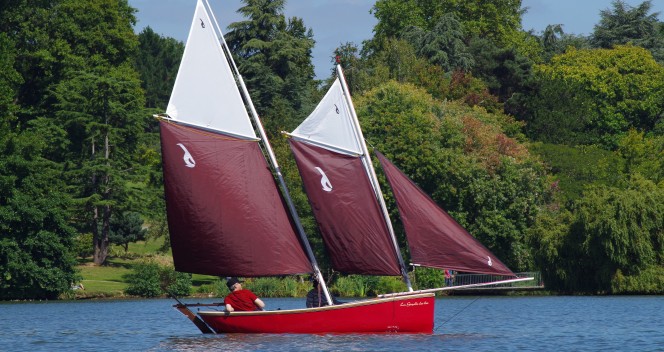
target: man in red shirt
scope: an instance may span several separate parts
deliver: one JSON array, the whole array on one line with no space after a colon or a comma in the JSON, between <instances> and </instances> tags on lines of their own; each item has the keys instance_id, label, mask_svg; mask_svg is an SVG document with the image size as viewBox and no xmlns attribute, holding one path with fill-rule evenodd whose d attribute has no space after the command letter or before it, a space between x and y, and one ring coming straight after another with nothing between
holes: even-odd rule
<instances>
[{"instance_id":1,"label":"man in red shirt","mask_svg":"<svg viewBox=\"0 0 664 352\"><path fill-rule=\"evenodd\" d=\"M225 297L224 301L227 311L231 312L234 311L249 311L262 310L265 306L264 302L257 297L254 293L247 289L243 289L241 283L243 282L234 277L232 277L227 280L227 286L231 292Z\"/></svg>"}]
</instances>

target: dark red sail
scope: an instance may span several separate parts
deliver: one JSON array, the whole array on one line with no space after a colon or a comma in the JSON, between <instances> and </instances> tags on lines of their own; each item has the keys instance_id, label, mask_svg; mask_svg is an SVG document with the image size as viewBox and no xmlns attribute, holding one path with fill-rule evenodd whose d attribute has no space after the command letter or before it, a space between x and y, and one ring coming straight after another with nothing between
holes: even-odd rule
<instances>
[{"instance_id":1,"label":"dark red sail","mask_svg":"<svg viewBox=\"0 0 664 352\"><path fill-rule=\"evenodd\" d=\"M338 153L295 140L289 139L308 197L321 231L323 239L334 269L347 274L392 275L400 275L400 268L391 239L377 200L360 158Z\"/></svg>"},{"instance_id":2,"label":"dark red sail","mask_svg":"<svg viewBox=\"0 0 664 352\"><path fill-rule=\"evenodd\" d=\"M256 141L240 139L162 121L160 121L165 190L172 250L176 271L223 276L263 276L308 273L313 270L304 252L283 203L272 175Z\"/></svg>"},{"instance_id":3,"label":"dark red sail","mask_svg":"<svg viewBox=\"0 0 664 352\"><path fill-rule=\"evenodd\" d=\"M412 262L423 266L467 272L499 275L516 276L485 247L462 227L381 153L376 152L394 194L407 237Z\"/></svg>"}]
</instances>

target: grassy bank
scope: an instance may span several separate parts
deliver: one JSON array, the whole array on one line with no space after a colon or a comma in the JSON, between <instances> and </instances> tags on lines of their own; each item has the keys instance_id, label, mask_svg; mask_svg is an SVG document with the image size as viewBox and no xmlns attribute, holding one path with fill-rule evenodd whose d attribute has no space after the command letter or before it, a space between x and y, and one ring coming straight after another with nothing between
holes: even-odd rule
<instances>
[{"instance_id":1,"label":"grassy bank","mask_svg":"<svg viewBox=\"0 0 664 352\"><path fill-rule=\"evenodd\" d=\"M130 244L126 253L122 247L113 246L105 265L101 266L94 265L91 258L80 258L77 268L82 276L81 282L83 289L75 289L72 294L62 298L88 299L97 298L130 298L125 292L129 284L127 275L132 273L136 266L148 260L157 262L162 265L168 266L172 265L172 258L170 253L159 253L158 249L164 244L160 240L149 240ZM390 292L406 289L398 278L387 277L383 278L352 276L338 277L330 288L334 295L349 297L355 296L360 297L369 296L384 292ZM301 276L289 276L281 278L247 278L244 286L262 297L304 297L312 287L307 275ZM225 281L215 276L200 275L194 274L191 281L191 296L200 297L222 297L229 293L225 285Z\"/></svg>"},{"instance_id":2,"label":"grassy bank","mask_svg":"<svg viewBox=\"0 0 664 352\"><path fill-rule=\"evenodd\" d=\"M170 253L160 254L158 250L163 246L163 239L159 239L130 243L126 252L120 246L112 246L109 256L105 265L101 266L94 265L91 257L85 258L79 258L79 264L77 268L82 277L81 283L84 289L76 289L73 293L74 298L80 299L91 298L121 298L128 297L124 292L128 285L126 276L132 272L136 265L147 260L153 260L165 265L172 265L172 258ZM212 285L217 278L203 275L192 275L192 292L198 292L202 287Z\"/></svg>"},{"instance_id":3,"label":"grassy bank","mask_svg":"<svg viewBox=\"0 0 664 352\"><path fill-rule=\"evenodd\" d=\"M101 266L94 265L91 258L80 258L77 268L82 276L82 289L76 289L61 298L70 299L117 298L130 298L126 291L130 284L128 275L134 273L134 269L148 261L155 262L164 267L172 267L172 257L170 253L160 253L159 249L163 246L163 240L149 240L130 244L127 251L120 247L113 246L105 265ZM343 297L366 297L385 293L406 291L408 289L399 277L383 277L350 275L334 277L329 287L333 295ZM258 278L247 278L244 287L251 290L261 297L304 297L312 287L307 275L297 276ZM222 297L229 293L224 280L214 276L193 274L191 278L191 297ZM415 273L411 273L411 280L415 289L422 288L441 287L445 285L442 270L421 268L417 268ZM503 291L495 294L511 294Z\"/></svg>"}]
</instances>

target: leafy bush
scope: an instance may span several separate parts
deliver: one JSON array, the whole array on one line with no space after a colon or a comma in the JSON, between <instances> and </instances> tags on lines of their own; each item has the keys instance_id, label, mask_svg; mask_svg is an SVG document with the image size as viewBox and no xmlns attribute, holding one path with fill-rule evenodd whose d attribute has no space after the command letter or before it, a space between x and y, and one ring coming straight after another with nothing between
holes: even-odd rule
<instances>
[{"instance_id":1,"label":"leafy bush","mask_svg":"<svg viewBox=\"0 0 664 352\"><path fill-rule=\"evenodd\" d=\"M188 273L180 272L175 271L172 267L162 267L161 275L162 279L167 278L166 285L167 292L176 296L187 296L191 294L192 279L192 275Z\"/></svg>"},{"instance_id":2,"label":"leafy bush","mask_svg":"<svg viewBox=\"0 0 664 352\"><path fill-rule=\"evenodd\" d=\"M352 275L339 278L331 289L335 295L338 295L342 297L360 297L373 296L386 293L401 292L406 290L406 287L400 277L380 276L361 276Z\"/></svg>"},{"instance_id":3,"label":"leafy bush","mask_svg":"<svg viewBox=\"0 0 664 352\"><path fill-rule=\"evenodd\" d=\"M302 292L302 285L300 285L298 280L294 280L282 279L280 283L282 284L280 286L282 297L296 297L301 296L301 292L306 294L306 291Z\"/></svg>"},{"instance_id":4,"label":"leafy bush","mask_svg":"<svg viewBox=\"0 0 664 352\"><path fill-rule=\"evenodd\" d=\"M132 273L126 275L125 279L127 280L128 286L125 292L130 295L145 297L155 297L161 295L163 292L160 285L160 267L157 263L151 262L136 264Z\"/></svg>"},{"instance_id":5,"label":"leafy bush","mask_svg":"<svg viewBox=\"0 0 664 352\"><path fill-rule=\"evenodd\" d=\"M188 296L191 292L191 274L185 273L177 272L170 266L164 266L152 261L137 264L132 273L125 275L128 282L128 286L125 292L130 295L134 295L144 297L156 297L168 293L178 296Z\"/></svg>"},{"instance_id":6,"label":"leafy bush","mask_svg":"<svg viewBox=\"0 0 664 352\"><path fill-rule=\"evenodd\" d=\"M198 287L196 291L197 293L206 294L214 296L220 297L224 296L228 294L228 290L225 284L225 281L220 279L215 279L209 284L204 284Z\"/></svg>"},{"instance_id":7,"label":"leafy bush","mask_svg":"<svg viewBox=\"0 0 664 352\"><path fill-rule=\"evenodd\" d=\"M332 291L337 295L344 297L361 297L366 296L369 291L369 281L375 278L370 277L366 277L350 275L352 276L348 276L340 277L336 282L332 288Z\"/></svg>"},{"instance_id":8,"label":"leafy bush","mask_svg":"<svg viewBox=\"0 0 664 352\"><path fill-rule=\"evenodd\" d=\"M80 234L76 237L74 241L73 254L81 258L84 258L92 256L94 251L92 239L92 233L86 233L84 234Z\"/></svg>"},{"instance_id":9,"label":"leafy bush","mask_svg":"<svg viewBox=\"0 0 664 352\"><path fill-rule=\"evenodd\" d=\"M256 278L246 282L243 286L251 290L259 296L264 297L303 297L309 289L309 282L301 280L299 277L288 277L282 278L266 277L264 278Z\"/></svg>"},{"instance_id":10,"label":"leafy bush","mask_svg":"<svg viewBox=\"0 0 664 352\"><path fill-rule=\"evenodd\" d=\"M416 267L413 273L412 282L414 286L418 289L424 289L435 288L444 286L444 277L443 270L439 269L422 267Z\"/></svg>"},{"instance_id":11,"label":"leafy bush","mask_svg":"<svg viewBox=\"0 0 664 352\"><path fill-rule=\"evenodd\" d=\"M558 180L551 186L560 191L565 200L577 200L581 197L585 187L592 185L615 186L621 179L621 174L615 171L623 168L621 159L617 154L603 149L596 145L572 146L541 143L533 143L530 150L540 155L548 164Z\"/></svg>"},{"instance_id":12,"label":"leafy bush","mask_svg":"<svg viewBox=\"0 0 664 352\"><path fill-rule=\"evenodd\" d=\"M59 295L70 290L71 284L80 281L80 275L74 271L75 259L61 241L57 234L44 231L33 234L35 235L21 244L12 238L0 238L0 300L29 299L57 299Z\"/></svg>"},{"instance_id":13,"label":"leafy bush","mask_svg":"<svg viewBox=\"0 0 664 352\"><path fill-rule=\"evenodd\" d=\"M611 283L611 290L613 294L664 294L664 267L654 265L642 271L638 275L626 276L624 275L621 270L618 270L614 276Z\"/></svg>"},{"instance_id":14,"label":"leafy bush","mask_svg":"<svg viewBox=\"0 0 664 352\"><path fill-rule=\"evenodd\" d=\"M375 295L387 293L402 292L407 290L407 288L401 277L382 276L377 278L378 279L374 288L373 287L373 292L370 292L369 295Z\"/></svg>"}]
</instances>

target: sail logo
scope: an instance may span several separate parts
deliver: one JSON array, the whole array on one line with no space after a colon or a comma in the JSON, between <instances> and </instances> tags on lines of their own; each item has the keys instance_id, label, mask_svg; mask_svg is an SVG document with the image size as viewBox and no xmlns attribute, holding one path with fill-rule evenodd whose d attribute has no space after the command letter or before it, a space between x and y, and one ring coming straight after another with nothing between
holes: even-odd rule
<instances>
[{"instance_id":1,"label":"sail logo","mask_svg":"<svg viewBox=\"0 0 664 352\"><path fill-rule=\"evenodd\" d=\"M334 103L336 114L339 114L340 112L338 106L335 104Z\"/></svg>"},{"instance_id":2,"label":"sail logo","mask_svg":"<svg viewBox=\"0 0 664 352\"><path fill-rule=\"evenodd\" d=\"M185 165L186 166L190 168L194 168L196 165L196 163L192 156L185 146L181 143L176 144L182 149L184 153L183 158Z\"/></svg>"},{"instance_id":3,"label":"sail logo","mask_svg":"<svg viewBox=\"0 0 664 352\"><path fill-rule=\"evenodd\" d=\"M490 256L487 256L488 260L487 264L491 267L492 265L492 260Z\"/></svg>"},{"instance_id":4,"label":"sail logo","mask_svg":"<svg viewBox=\"0 0 664 352\"><path fill-rule=\"evenodd\" d=\"M333 187L332 186L327 176L323 170L319 167L315 167L315 168L321 175L322 176L320 182L322 186L322 189L327 192L331 192Z\"/></svg>"},{"instance_id":5,"label":"sail logo","mask_svg":"<svg viewBox=\"0 0 664 352\"><path fill-rule=\"evenodd\" d=\"M199 18L199 19L201 23L200 23L202 28L205 28L205 24L203 20Z\"/></svg>"}]
</instances>

